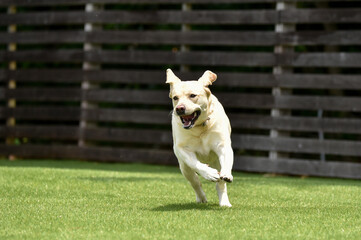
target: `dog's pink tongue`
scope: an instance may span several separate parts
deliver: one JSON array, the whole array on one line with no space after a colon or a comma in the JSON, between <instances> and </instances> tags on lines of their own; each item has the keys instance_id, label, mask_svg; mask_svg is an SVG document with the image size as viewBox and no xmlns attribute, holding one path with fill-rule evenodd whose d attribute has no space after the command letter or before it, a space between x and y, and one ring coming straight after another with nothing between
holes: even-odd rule
<instances>
[{"instance_id":1,"label":"dog's pink tongue","mask_svg":"<svg viewBox=\"0 0 361 240\"><path fill-rule=\"evenodd\" d=\"M192 121L193 117L194 117L193 114L191 115L183 116L183 119L188 122L188 121Z\"/></svg>"},{"instance_id":2,"label":"dog's pink tongue","mask_svg":"<svg viewBox=\"0 0 361 240\"><path fill-rule=\"evenodd\" d=\"M187 127L191 125L192 123L193 117L194 119L194 114L191 115L183 116L182 117L184 121L184 126Z\"/></svg>"}]
</instances>

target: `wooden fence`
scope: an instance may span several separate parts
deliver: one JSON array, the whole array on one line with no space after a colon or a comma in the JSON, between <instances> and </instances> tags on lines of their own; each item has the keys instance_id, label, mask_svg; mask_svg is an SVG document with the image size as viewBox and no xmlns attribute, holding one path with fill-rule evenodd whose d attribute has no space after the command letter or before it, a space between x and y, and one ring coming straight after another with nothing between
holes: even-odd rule
<instances>
[{"instance_id":1,"label":"wooden fence","mask_svg":"<svg viewBox=\"0 0 361 240\"><path fill-rule=\"evenodd\" d=\"M361 1L299 1L279 2L275 0L54 0L0 0L0 139L0 153L3 157L32 158L70 158L103 161L177 164L172 149L170 121L171 102L168 96L168 87L165 83L165 69L170 67L183 79L196 79L207 69L217 72L218 78L211 91L220 99L230 117L233 130L232 136L235 153L234 170L352 178L361 179Z\"/></svg>"}]
</instances>

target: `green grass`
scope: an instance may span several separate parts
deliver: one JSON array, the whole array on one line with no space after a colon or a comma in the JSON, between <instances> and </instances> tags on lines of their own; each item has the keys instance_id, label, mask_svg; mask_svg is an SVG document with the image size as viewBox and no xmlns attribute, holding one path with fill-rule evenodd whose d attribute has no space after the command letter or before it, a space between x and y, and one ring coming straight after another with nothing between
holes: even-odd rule
<instances>
[{"instance_id":1,"label":"green grass","mask_svg":"<svg viewBox=\"0 0 361 240\"><path fill-rule=\"evenodd\" d=\"M228 185L230 201L234 206L230 209L219 207L214 184L202 180L209 204L196 204L193 191L176 167L170 167L135 164L106 164L70 161L14 161L0 160L0 239L223 239L361 239L361 181L335 179L284 177L267 177L256 174L234 173L234 183Z\"/></svg>"}]
</instances>

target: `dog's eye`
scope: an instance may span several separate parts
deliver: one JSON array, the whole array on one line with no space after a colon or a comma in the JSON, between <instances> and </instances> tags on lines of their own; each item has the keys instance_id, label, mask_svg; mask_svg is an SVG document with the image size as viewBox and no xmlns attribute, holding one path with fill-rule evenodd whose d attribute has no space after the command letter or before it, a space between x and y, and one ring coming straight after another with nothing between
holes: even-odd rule
<instances>
[{"instance_id":1,"label":"dog's eye","mask_svg":"<svg viewBox=\"0 0 361 240\"><path fill-rule=\"evenodd\" d=\"M179 98L176 96L174 96L173 99L175 101L177 101Z\"/></svg>"},{"instance_id":2,"label":"dog's eye","mask_svg":"<svg viewBox=\"0 0 361 240\"><path fill-rule=\"evenodd\" d=\"M192 94L191 93L190 98L194 98L198 95L195 94Z\"/></svg>"}]
</instances>

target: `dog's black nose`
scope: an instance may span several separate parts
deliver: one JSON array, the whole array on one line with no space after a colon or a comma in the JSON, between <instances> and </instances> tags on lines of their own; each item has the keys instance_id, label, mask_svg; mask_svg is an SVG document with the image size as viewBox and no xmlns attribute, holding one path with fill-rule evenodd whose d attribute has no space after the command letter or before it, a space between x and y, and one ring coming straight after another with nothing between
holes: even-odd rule
<instances>
[{"instance_id":1,"label":"dog's black nose","mask_svg":"<svg viewBox=\"0 0 361 240\"><path fill-rule=\"evenodd\" d=\"M184 115L185 113L186 108L185 107L182 103L180 106L179 104L176 108L176 113L179 115Z\"/></svg>"}]
</instances>

